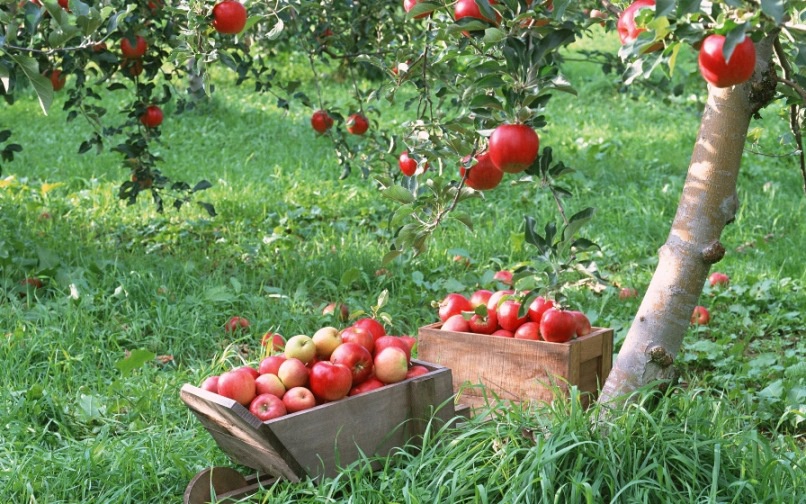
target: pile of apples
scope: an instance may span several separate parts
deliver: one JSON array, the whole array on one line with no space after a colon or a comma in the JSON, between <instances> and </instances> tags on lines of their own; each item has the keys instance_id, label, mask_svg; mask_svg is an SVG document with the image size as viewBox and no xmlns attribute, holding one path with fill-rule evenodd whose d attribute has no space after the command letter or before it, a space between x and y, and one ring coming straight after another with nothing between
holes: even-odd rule
<instances>
[{"instance_id":1,"label":"pile of apples","mask_svg":"<svg viewBox=\"0 0 806 504\"><path fill-rule=\"evenodd\" d=\"M251 413L264 422L287 414L305 410L320 404L339 400L428 373L429 369L424 366L411 364L411 354L415 341L414 337L387 335L384 325L372 318L360 318L352 325L341 330L331 326L321 327L312 336L296 335L285 341L281 335L274 333L264 334L262 343L267 347L267 354L256 367L242 366L204 380L200 388L234 400L248 408ZM240 325L239 320L232 325Z\"/></svg>"},{"instance_id":2,"label":"pile of apples","mask_svg":"<svg viewBox=\"0 0 806 504\"><path fill-rule=\"evenodd\" d=\"M522 292L519 296L514 289L494 291L481 289L474 292L469 298L459 293L449 293L438 305L439 318L443 322L441 329L446 331L465 332L527 340L540 340L556 343L564 343L576 337L582 337L592 332L591 322L582 311L564 309L555 305L554 301L540 296L533 299L524 315L520 316Z\"/></svg>"}]
</instances>

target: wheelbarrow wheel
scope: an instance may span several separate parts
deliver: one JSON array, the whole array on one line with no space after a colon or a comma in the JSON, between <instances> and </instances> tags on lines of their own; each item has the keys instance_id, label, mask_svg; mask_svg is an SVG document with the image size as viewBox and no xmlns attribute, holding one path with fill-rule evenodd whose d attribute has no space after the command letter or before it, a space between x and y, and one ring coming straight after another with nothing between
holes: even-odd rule
<instances>
[{"instance_id":1,"label":"wheelbarrow wheel","mask_svg":"<svg viewBox=\"0 0 806 504\"><path fill-rule=\"evenodd\" d=\"M184 504L207 504L226 493L232 492L244 488L248 486L248 481L242 474L235 470L227 467L212 467L203 470L196 474L193 479L189 482L184 494Z\"/></svg>"}]
</instances>

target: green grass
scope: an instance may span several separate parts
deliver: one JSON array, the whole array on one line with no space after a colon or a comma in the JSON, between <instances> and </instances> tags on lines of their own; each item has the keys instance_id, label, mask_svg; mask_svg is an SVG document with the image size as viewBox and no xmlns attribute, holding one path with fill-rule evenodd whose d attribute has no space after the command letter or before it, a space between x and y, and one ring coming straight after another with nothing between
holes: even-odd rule
<instances>
[{"instance_id":1,"label":"green grass","mask_svg":"<svg viewBox=\"0 0 806 504\"><path fill-rule=\"evenodd\" d=\"M0 360L6 400L0 402L0 493L10 502L176 502L192 476L204 467L231 463L178 398L179 388L243 360L256 361L262 332L309 333L329 321L319 315L323 304L341 298L354 310L370 311L382 290L389 290L390 333L412 333L437 317L429 303L451 292L491 286L492 271L534 259L520 239L525 214L542 222L556 218L554 204L544 191L532 185L505 185L464 207L476 219L474 232L452 225L440 230L424 255L389 265L387 274L377 274L392 234L385 221L394 204L380 198L373 183L354 174L343 182L330 143L310 132L309 111L293 105L289 113L273 107L274 99L228 85L229 77L215 74L218 92L207 106L179 115L166 111L160 169L177 178L214 182L199 198L213 202L220 215L212 220L195 204L160 216L145 197L131 208L116 199L117 186L129 176L113 153L75 155L89 129L79 121L66 124L58 102L45 118L31 98L4 109L1 127L11 126L24 151L4 169L0 200ZM795 161L746 152L739 184L741 211L722 236L729 253L716 268L731 275L729 290L706 289L700 302L713 310L711 326L690 331L679 359L687 386L613 414L607 438L589 427L592 415L558 402L553 409L528 412L514 410L492 421L435 434L420 453L393 456L386 469L371 475L363 459L339 477L318 485L281 483L259 497L270 502L381 502L803 502L803 441L806 394L803 287L806 277L800 259L806 238L799 230L805 202ZM542 143L577 171L566 182L575 195L567 202L573 211L591 205L598 213L583 233L603 247L596 261L613 285L646 286L677 205L698 123L698 100L622 93L614 81L587 62L570 61L566 70L581 89L580 97L558 96L552 101ZM619 302L613 287L597 295L585 290L570 291L568 297L600 325L613 327L620 344L639 301ZM774 109L764 112L765 131L752 149L775 155L788 151L777 139L785 132ZM151 362L125 375L115 365L136 348L172 357L167 363ZM234 313L252 320L252 331L231 339L221 327ZM401 107L379 116L380 127L392 128L407 118ZM21 297L20 278L42 276L46 287ZM451 260L458 250L472 257L468 270ZM329 83L326 93L347 96L339 84ZM106 103L113 110L121 106L111 97Z\"/></svg>"}]
</instances>

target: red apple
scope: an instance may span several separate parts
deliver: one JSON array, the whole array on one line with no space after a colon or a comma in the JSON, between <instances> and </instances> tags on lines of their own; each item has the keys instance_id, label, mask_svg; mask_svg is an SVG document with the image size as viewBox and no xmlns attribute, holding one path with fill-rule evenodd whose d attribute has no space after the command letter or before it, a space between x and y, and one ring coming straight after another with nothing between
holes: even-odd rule
<instances>
[{"instance_id":1,"label":"red apple","mask_svg":"<svg viewBox=\"0 0 806 504\"><path fill-rule=\"evenodd\" d=\"M406 379L412 378L424 375L430 372L428 368L422 365L414 365L409 368L406 375Z\"/></svg>"},{"instance_id":2,"label":"red apple","mask_svg":"<svg viewBox=\"0 0 806 504\"><path fill-rule=\"evenodd\" d=\"M287 414L287 409L281 398L271 394L259 394L251 402L249 406L249 411L259 419L264 422L276 418L283 416Z\"/></svg>"},{"instance_id":3,"label":"red apple","mask_svg":"<svg viewBox=\"0 0 806 504\"><path fill-rule=\"evenodd\" d=\"M693 311L690 321L692 325L708 325L710 321L710 314L708 310L703 306L696 306Z\"/></svg>"},{"instance_id":4,"label":"red apple","mask_svg":"<svg viewBox=\"0 0 806 504\"><path fill-rule=\"evenodd\" d=\"M747 36L739 43L735 47L729 60L725 59L723 52L726 37L722 35L709 35L702 43L699 51L698 60L699 69L702 76L707 82L718 88L723 88L744 83L752 77L755 68L756 56L755 46L752 40Z\"/></svg>"},{"instance_id":5,"label":"red apple","mask_svg":"<svg viewBox=\"0 0 806 504\"><path fill-rule=\"evenodd\" d=\"M206 390L214 393L218 393L218 384L219 376L215 375L207 378L203 381L200 387L204 390Z\"/></svg>"},{"instance_id":6,"label":"red apple","mask_svg":"<svg viewBox=\"0 0 806 504\"><path fill-rule=\"evenodd\" d=\"M516 292L513 290L500 290L493 293L489 299L487 303L487 307L488 311L496 311L497 313L499 307L503 300L509 296L511 296Z\"/></svg>"},{"instance_id":7,"label":"red apple","mask_svg":"<svg viewBox=\"0 0 806 504\"><path fill-rule=\"evenodd\" d=\"M247 10L242 4L235 0L224 0L214 6L212 12L214 29L221 34L238 34L243 30L247 21Z\"/></svg>"},{"instance_id":8,"label":"red apple","mask_svg":"<svg viewBox=\"0 0 806 504\"><path fill-rule=\"evenodd\" d=\"M374 353L377 354L385 348L391 346L397 347L405 351L407 355L407 359L411 359L411 348L401 337L395 336L386 335L379 338L375 341L375 348Z\"/></svg>"},{"instance_id":9,"label":"red apple","mask_svg":"<svg viewBox=\"0 0 806 504\"><path fill-rule=\"evenodd\" d=\"M348 395L352 396L378 389L386 385L374 376L372 376L365 381L359 384L352 387Z\"/></svg>"},{"instance_id":10,"label":"red apple","mask_svg":"<svg viewBox=\"0 0 806 504\"><path fill-rule=\"evenodd\" d=\"M470 161L469 156L462 159L462 163L459 170L460 176L465 179L465 184L474 189L480 191L490 190L495 188L500 184L505 174L491 162L488 151L476 156L477 163L471 166L467 171L464 166Z\"/></svg>"},{"instance_id":11,"label":"red apple","mask_svg":"<svg viewBox=\"0 0 806 504\"><path fill-rule=\"evenodd\" d=\"M474 333L481 334L491 334L499 329L498 319L496 311L491 311L487 310L487 315L481 315L475 312L468 321L469 330Z\"/></svg>"},{"instance_id":12,"label":"red apple","mask_svg":"<svg viewBox=\"0 0 806 504\"><path fill-rule=\"evenodd\" d=\"M316 355L316 346L312 338L306 335L297 335L290 338L286 343L284 350L284 354L287 359L294 358L301 360L305 364L310 364Z\"/></svg>"},{"instance_id":13,"label":"red apple","mask_svg":"<svg viewBox=\"0 0 806 504\"><path fill-rule=\"evenodd\" d=\"M502 283L508 286L512 286L512 282L513 276L512 272L504 270L500 270L494 274L493 279Z\"/></svg>"},{"instance_id":14,"label":"red apple","mask_svg":"<svg viewBox=\"0 0 806 504\"><path fill-rule=\"evenodd\" d=\"M272 394L281 399L287 390L281 379L275 374L261 374L255 379L256 391L257 395L266 394Z\"/></svg>"},{"instance_id":15,"label":"red apple","mask_svg":"<svg viewBox=\"0 0 806 504\"><path fill-rule=\"evenodd\" d=\"M574 310L569 310L569 313L572 314L575 319L577 324L576 335L578 337L586 336L592 332L592 327L590 322L587 316L583 312Z\"/></svg>"},{"instance_id":16,"label":"red apple","mask_svg":"<svg viewBox=\"0 0 806 504\"><path fill-rule=\"evenodd\" d=\"M357 326L355 324L342 330L340 334L343 343L355 343L360 345L369 351L370 355L374 350L375 340L372 333L368 330Z\"/></svg>"},{"instance_id":17,"label":"red apple","mask_svg":"<svg viewBox=\"0 0 806 504\"><path fill-rule=\"evenodd\" d=\"M366 117L361 113L355 113L348 116L346 123L347 129L349 133L356 135L363 135L368 129L369 123Z\"/></svg>"},{"instance_id":18,"label":"red apple","mask_svg":"<svg viewBox=\"0 0 806 504\"><path fill-rule=\"evenodd\" d=\"M619 290L619 299L624 300L638 297L638 292L635 288L629 287L624 287Z\"/></svg>"},{"instance_id":19,"label":"red apple","mask_svg":"<svg viewBox=\"0 0 806 504\"><path fill-rule=\"evenodd\" d=\"M352 386L352 373L351 369L344 365L335 363L328 361L315 362L311 369L309 384L310 389L313 393L317 400L325 402L335 401L346 397Z\"/></svg>"},{"instance_id":20,"label":"red apple","mask_svg":"<svg viewBox=\"0 0 806 504\"><path fill-rule=\"evenodd\" d=\"M227 322L224 326L225 331L231 333L249 328L250 324L246 318L238 316L232 316Z\"/></svg>"},{"instance_id":21,"label":"red apple","mask_svg":"<svg viewBox=\"0 0 806 504\"><path fill-rule=\"evenodd\" d=\"M641 9L650 8L654 10L655 0L637 0L622 11L617 22L617 29L622 45L634 41L642 31L646 30L636 26L635 18Z\"/></svg>"},{"instance_id":22,"label":"red apple","mask_svg":"<svg viewBox=\"0 0 806 504\"><path fill-rule=\"evenodd\" d=\"M399 168L402 173L407 176L411 177L417 172L418 164L417 159L410 157L408 151L403 151L399 157ZM427 161L423 166L423 172L427 171L429 167Z\"/></svg>"},{"instance_id":23,"label":"red apple","mask_svg":"<svg viewBox=\"0 0 806 504\"><path fill-rule=\"evenodd\" d=\"M279 367L287 358L283 355L273 355L265 358L261 361L258 367L258 372L261 374L278 374Z\"/></svg>"},{"instance_id":24,"label":"red apple","mask_svg":"<svg viewBox=\"0 0 806 504\"><path fill-rule=\"evenodd\" d=\"M408 347L408 352L410 356L412 352L417 341L414 337L406 335L403 335L399 336L400 340L404 342Z\"/></svg>"},{"instance_id":25,"label":"red apple","mask_svg":"<svg viewBox=\"0 0 806 504\"><path fill-rule=\"evenodd\" d=\"M408 358L405 351L399 348L393 347L386 347L374 357L374 364L375 376L382 382L386 384L396 383L405 379L408 371Z\"/></svg>"},{"instance_id":26,"label":"red apple","mask_svg":"<svg viewBox=\"0 0 806 504\"><path fill-rule=\"evenodd\" d=\"M285 340L280 334L269 331L264 334L261 339L261 346L268 348L269 343L271 343L271 352L283 352L285 345Z\"/></svg>"},{"instance_id":27,"label":"red apple","mask_svg":"<svg viewBox=\"0 0 806 504\"><path fill-rule=\"evenodd\" d=\"M342 322L346 322L349 318L350 313L347 305L343 303L330 303L324 307L322 313L325 316L335 316L338 320Z\"/></svg>"},{"instance_id":28,"label":"red apple","mask_svg":"<svg viewBox=\"0 0 806 504\"><path fill-rule=\"evenodd\" d=\"M304 386L308 384L309 378L309 369L303 362L296 358L287 358L278 368L277 374L287 389L291 389L295 387Z\"/></svg>"},{"instance_id":29,"label":"red apple","mask_svg":"<svg viewBox=\"0 0 806 504\"><path fill-rule=\"evenodd\" d=\"M523 124L504 124L497 127L490 136L488 152L492 163L500 170L507 173L519 173L529 168L538 156L539 146L539 138L536 132L530 126Z\"/></svg>"},{"instance_id":30,"label":"red apple","mask_svg":"<svg viewBox=\"0 0 806 504\"><path fill-rule=\"evenodd\" d=\"M442 324L441 329L446 331L461 332L470 332L470 329L468 321L464 319L463 315L457 314L450 317Z\"/></svg>"},{"instance_id":31,"label":"red apple","mask_svg":"<svg viewBox=\"0 0 806 504\"><path fill-rule=\"evenodd\" d=\"M133 60L142 58L147 49L148 45L145 39L139 35L132 37L125 37L120 40L120 45L121 51L125 59Z\"/></svg>"},{"instance_id":32,"label":"red apple","mask_svg":"<svg viewBox=\"0 0 806 504\"><path fill-rule=\"evenodd\" d=\"M500 328L514 332L519 327L529 320L528 313L521 316L519 314L521 307L521 303L513 299L507 299L502 302L498 308L497 313L498 324Z\"/></svg>"},{"instance_id":33,"label":"red apple","mask_svg":"<svg viewBox=\"0 0 806 504\"><path fill-rule=\"evenodd\" d=\"M564 343L571 340L576 336L577 328L577 320L570 312L554 308L550 308L544 313L540 323L540 334L545 341L556 343Z\"/></svg>"},{"instance_id":34,"label":"red apple","mask_svg":"<svg viewBox=\"0 0 806 504\"><path fill-rule=\"evenodd\" d=\"M338 329L331 326L326 326L319 329L313 334L312 339L316 347L316 355L319 360L327 360L335 349L342 344L342 338Z\"/></svg>"},{"instance_id":35,"label":"red apple","mask_svg":"<svg viewBox=\"0 0 806 504\"><path fill-rule=\"evenodd\" d=\"M469 300L473 309L477 308L479 306L484 305L486 306L493 293L492 291L484 289L478 289L470 296Z\"/></svg>"},{"instance_id":36,"label":"red apple","mask_svg":"<svg viewBox=\"0 0 806 504\"><path fill-rule=\"evenodd\" d=\"M456 293L450 293L439 304L439 308L438 313L440 320L444 322L453 315L460 314L464 311L472 311L473 307L469 300L464 295Z\"/></svg>"},{"instance_id":37,"label":"red apple","mask_svg":"<svg viewBox=\"0 0 806 504\"><path fill-rule=\"evenodd\" d=\"M360 328L368 330L372 335L374 340L375 340L382 336L386 335L386 330L382 323L375 319L366 317L357 320L353 325Z\"/></svg>"},{"instance_id":38,"label":"red apple","mask_svg":"<svg viewBox=\"0 0 806 504\"><path fill-rule=\"evenodd\" d=\"M330 116L326 110L319 110L315 111L311 117L311 123L312 127L317 133L322 134L332 127L333 123L333 120Z\"/></svg>"},{"instance_id":39,"label":"red apple","mask_svg":"<svg viewBox=\"0 0 806 504\"><path fill-rule=\"evenodd\" d=\"M540 325L535 322L530 321L524 323L515 330L513 337L516 339L532 340L536 341L541 339L540 336Z\"/></svg>"},{"instance_id":40,"label":"red apple","mask_svg":"<svg viewBox=\"0 0 806 504\"><path fill-rule=\"evenodd\" d=\"M330 362L343 365L351 370L351 379L353 385L358 385L370 377L373 370L373 358L371 353L363 346L357 343L345 342L335 349L330 357Z\"/></svg>"},{"instance_id":41,"label":"red apple","mask_svg":"<svg viewBox=\"0 0 806 504\"><path fill-rule=\"evenodd\" d=\"M528 316L530 320L539 324L545 311L554 306L553 300L547 299L541 296L538 296L531 302L528 311Z\"/></svg>"},{"instance_id":42,"label":"red apple","mask_svg":"<svg viewBox=\"0 0 806 504\"><path fill-rule=\"evenodd\" d=\"M725 287L729 286L729 278L726 274L719 272L713 272L709 278L709 282L711 287Z\"/></svg>"},{"instance_id":43,"label":"red apple","mask_svg":"<svg viewBox=\"0 0 806 504\"><path fill-rule=\"evenodd\" d=\"M293 413L311 408L316 405L316 400L312 392L308 388L301 386L289 388L282 399L288 413Z\"/></svg>"},{"instance_id":44,"label":"red apple","mask_svg":"<svg viewBox=\"0 0 806 504\"><path fill-rule=\"evenodd\" d=\"M223 373L219 376L218 385L218 393L223 396L232 399L245 406L249 404L256 395L255 380L251 373L241 370L234 370Z\"/></svg>"},{"instance_id":45,"label":"red apple","mask_svg":"<svg viewBox=\"0 0 806 504\"><path fill-rule=\"evenodd\" d=\"M512 331L508 331L503 329L499 329L492 333L491 336L505 337L512 338L514 337L514 333Z\"/></svg>"},{"instance_id":46,"label":"red apple","mask_svg":"<svg viewBox=\"0 0 806 504\"><path fill-rule=\"evenodd\" d=\"M243 371L249 373L253 378L257 378L260 374L257 369L254 368L250 366L240 366L242 367L235 368L234 371Z\"/></svg>"}]
</instances>

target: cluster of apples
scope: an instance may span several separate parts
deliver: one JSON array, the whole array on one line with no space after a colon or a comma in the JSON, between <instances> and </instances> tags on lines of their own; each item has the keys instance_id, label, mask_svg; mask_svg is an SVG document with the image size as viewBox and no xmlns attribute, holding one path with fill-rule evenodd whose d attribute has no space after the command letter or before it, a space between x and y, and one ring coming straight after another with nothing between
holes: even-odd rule
<instances>
[{"instance_id":1,"label":"cluster of apples","mask_svg":"<svg viewBox=\"0 0 806 504\"><path fill-rule=\"evenodd\" d=\"M311 336L300 334L285 340L281 335L269 332L262 337L262 344L267 347L266 355L257 367L242 366L204 380L201 388L232 399L245 406L261 421L266 421L325 403L339 400L373 390L430 372L426 366L411 364L411 354L415 341L414 337L387 335L384 325L374 318L360 318L353 324L341 330L332 326L321 327ZM243 326L240 317L233 317L234 321L226 326L229 330Z\"/></svg>"},{"instance_id":2,"label":"cluster of apples","mask_svg":"<svg viewBox=\"0 0 806 504\"><path fill-rule=\"evenodd\" d=\"M568 310L556 305L553 300L538 296L532 300L527 309L521 315L522 305L521 300L526 293L519 293L511 289L493 291L481 289L474 292L469 298L459 293L449 293L438 305L438 314L442 324L441 329L446 331L465 332L527 340L540 340L556 343L564 343L576 337L582 337L592 332L591 322L582 311Z\"/></svg>"}]
</instances>

